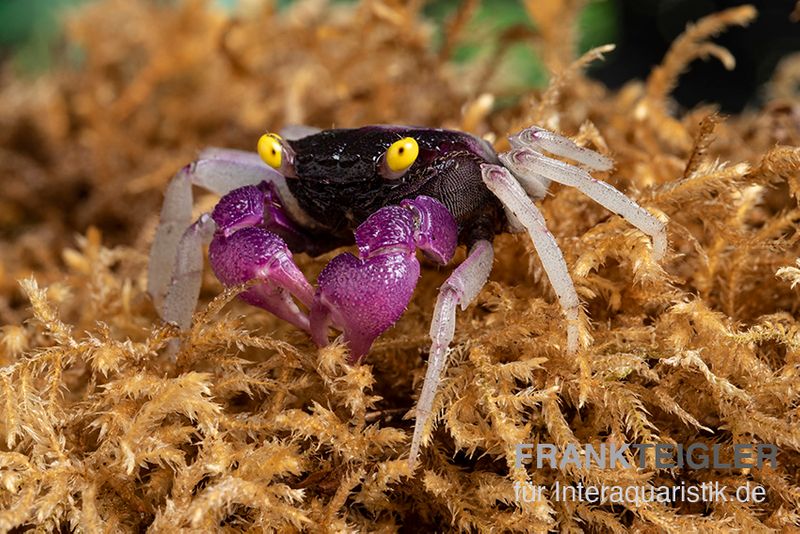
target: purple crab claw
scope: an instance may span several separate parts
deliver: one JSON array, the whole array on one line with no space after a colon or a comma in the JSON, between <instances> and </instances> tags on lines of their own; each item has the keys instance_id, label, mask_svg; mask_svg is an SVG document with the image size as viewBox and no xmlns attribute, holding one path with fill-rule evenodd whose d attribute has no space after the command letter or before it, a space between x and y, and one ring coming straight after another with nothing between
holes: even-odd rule
<instances>
[{"instance_id":1,"label":"purple crab claw","mask_svg":"<svg viewBox=\"0 0 800 534\"><path fill-rule=\"evenodd\" d=\"M234 190L221 199L212 214L217 230L209 248L210 263L220 281L226 285L236 285L255 279L262 282L239 295L243 300L266 310L306 331L310 330L308 317L299 309L292 296L309 308L313 299L313 289L294 263L288 245L278 233L291 240L300 239L299 235L274 201L275 196L268 183L260 186L247 186Z\"/></svg>"},{"instance_id":2,"label":"purple crab claw","mask_svg":"<svg viewBox=\"0 0 800 534\"><path fill-rule=\"evenodd\" d=\"M397 321L408 305L420 274L420 265L412 253L404 252L384 254L374 258L360 259L350 254L339 255L328 264L318 278L318 291L311 309L312 335L316 343L322 346L327 344L327 330L331 321L344 330L344 338L350 348L352 360L357 361L364 357L375 339L384 331Z\"/></svg>"},{"instance_id":3,"label":"purple crab claw","mask_svg":"<svg viewBox=\"0 0 800 534\"><path fill-rule=\"evenodd\" d=\"M420 196L412 200L406 200L399 206L388 206L377 211L356 229L355 236L361 258L346 253L335 257L321 272L310 315L312 337L318 345L326 345L328 341L328 327L332 324L343 331L345 340L350 348L352 361L358 361L366 355L375 339L398 320L408 305L420 274L420 268L415 249L420 248L427 256L441 264L446 264L453 256L457 243L457 225L452 216L441 203L429 197Z\"/></svg>"},{"instance_id":4,"label":"purple crab claw","mask_svg":"<svg viewBox=\"0 0 800 534\"><path fill-rule=\"evenodd\" d=\"M249 227L237 231L229 237L215 237L209 248L209 260L217 276L223 284L230 286L256 279L262 282L239 295L242 300L266 310L304 330L309 331L309 322L307 316L301 311L291 297L293 296L306 306L310 306L313 298L313 289L293 261L292 255L284 241L274 233L259 227Z\"/></svg>"}]
</instances>

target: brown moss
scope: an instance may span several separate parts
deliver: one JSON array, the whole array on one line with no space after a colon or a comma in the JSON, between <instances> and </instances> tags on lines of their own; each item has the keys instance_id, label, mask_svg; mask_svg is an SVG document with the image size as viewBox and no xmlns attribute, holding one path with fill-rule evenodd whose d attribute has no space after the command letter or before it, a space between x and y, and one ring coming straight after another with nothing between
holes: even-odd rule
<instances>
[{"instance_id":1,"label":"brown moss","mask_svg":"<svg viewBox=\"0 0 800 534\"><path fill-rule=\"evenodd\" d=\"M419 16L420 2L368 1L344 7L308 0L281 14L262 2L233 18L198 2L156 3L109 0L88 7L69 22L69 40L87 53L83 64L32 84L6 74L0 93L0 170L5 178L0 203L0 456L0 532L22 526L89 531L193 529L212 530L395 530L401 526L469 530L703 530L790 530L798 524L800 447L797 223L800 167L800 100L795 89L797 58L786 59L764 108L722 118L707 106L674 116L668 93L694 58L713 54L729 66L734 58L708 39L732 24L746 24L756 13L746 6L709 17L688 30L646 82L633 82L613 93L583 76L581 68L604 50L593 51L576 63L563 32L544 32L532 39L554 71L549 89L521 95L515 108L494 110L486 64L454 65L448 57L475 5L469 2L452 21L442 54L431 51L431 27ZM671 253L661 265L653 261L646 237L572 189L556 187L541 206L561 246L587 311L586 346L577 359L563 356L564 321L531 245L524 236L499 236L492 280L473 306L459 316L451 363L436 403L440 417L415 474L404 467L412 423L403 417L413 408L425 366L428 325L437 288L446 273L427 268L405 317L379 340L363 366L347 366L343 345L317 350L305 336L268 315L238 302L208 273L193 331L182 334L159 322L145 292L146 255L163 190L171 174L207 144L249 149L261 130L299 122L325 127L395 122L457 127L497 138L532 122L573 135L579 142L613 156L618 167L603 177L669 222ZM778 469L676 470L514 469L514 445L530 441L561 444L607 441L652 443L776 443L780 448ZM613 506L545 500L514 504L514 481L546 485L583 482L625 486L716 481L733 486L753 481L767 487L768 501L759 506L730 503ZM581 3L556 1L528 10L541 28L566 27ZM331 255L298 260L312 280ZM205 196L199 203L206 210L215 200Z\"/></svg>"}]
</instances>

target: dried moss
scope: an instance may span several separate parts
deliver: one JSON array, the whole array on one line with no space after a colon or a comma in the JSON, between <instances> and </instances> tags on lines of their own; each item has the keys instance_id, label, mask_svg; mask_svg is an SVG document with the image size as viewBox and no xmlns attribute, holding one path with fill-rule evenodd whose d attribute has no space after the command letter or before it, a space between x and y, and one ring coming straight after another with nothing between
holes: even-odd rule
<instances>
[{"instance_id":1,"label":"dried moss","mask_svg":"<svg viewBox=\"0 0 800 534\"><path fill-rule=\"evenodd\" d=\"M563 32L545 32L532 38L555 73L548 90L522 95L513 108L493 109L490 57L457 67L447 58L474 3L452 21L443 54L431 52L431 29L419 16L419 3L365 1L342 7L309 0L280 15L261 2L235 19L195 1L170 5L109 0L82 10L69 24L69 40L86 50L85 63L31 85L6 74L0 94L0 168L5 178L0 204L0 406L0 531L20 526L91 531L192 529L213 530L396 530L401 525L442 529L515 531L572 530L790 530L798 525L800 448L797 226L800 165L800 98L796 92L800 58L786 58L764 108L722 118L710 106L675 115L668 93L692 60L712 54L729 66L734 59L708 39L733 24L746 24L756 13L744 6L704 19L684 34L649 79L611 92L583 76L581 68L603 50L576 61ZM613 156L618 167L604 178L669 222L671 252L662 264L653 262L647 238L572 189L556 187L541 206L565 254L586 309L585 347L577 359L563 356L564 322L538 260L525 236L499 236L492 281L469 310L459 314L451 365L437 400L438 423L414 475L405 466L411 423L406 418L420 386L435 291L447 273L428 267L405 317L379 340L363 366L348 366L342 345L317 350L302 333L233 299L208 273L194 329L184 334L160 323L145 293L146 253L167 179L203 145L249 148L263 128L299 122L325 127L394 122L456 127L497 138L532 122L573 135L578 141ZM674 470L514 470L514 445L529 441L560 444L608 441L651 443L776 443L780 448L778 469ZM621 485L752 481L767 487L768 501L759 506L731 503L608 506L546 500L515 504L513 483L524 479L539 484L590 482ZM539 28L568 28L581 2L527 3ZM312 280L330 256L298 259ZM215 198L203 196L197 210L212 207Z\"/></svg>"}]
</instances>

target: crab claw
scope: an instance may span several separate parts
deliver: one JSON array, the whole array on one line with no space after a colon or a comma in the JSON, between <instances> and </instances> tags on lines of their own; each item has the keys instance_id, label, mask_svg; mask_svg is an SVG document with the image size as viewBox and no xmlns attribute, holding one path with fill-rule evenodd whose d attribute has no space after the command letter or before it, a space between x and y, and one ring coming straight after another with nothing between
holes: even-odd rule
<instances>
[{"instance_id":1,"label":"crab claw","mask_svg":"<svg viewBox=\"0 0 800 534\"><path fill-rule=\"evenodd\" d=\"M327 328L331 320L344 331L344 338L351 350L351 359L357 361L364 357L375 339L398 320L408 305L420 274L420 266L413 253L401 252L363 260L349 254L343 254L336 257L327 265L318 278L318 290L311 308L312 337L318 345L327 345Z\"/></svg>"},{"instance_id":2,"label":"crab claw","mask_svg":"<svg viewBox=\"0 0 800 534\"><path fill-rule=\"evenodd\" d=\"M420 268L415 249L420 248L427 256L441 264L447 263L453 255L457 244L457 226L452 216L441 203L429 197L421 196L411 200L406 200L399 206L388 206L377 211L356 229L355 236L361 258L348 253L335 257L323 270L317 279L318 287L310 312L311 333L314 340L320 346L327 345L328 327L332 324L343 331L345 340L350 347L352 360L357 361L364 357L375 339L399 319L409 303L420 274Z\"/></svg>"},{"instance_id":3,"label":"crab claw","mask_svg":"<svg viewBox=\"0 0 800 534\"><path fill-rule=\"evenodd\" d=\"M262 282L239 295L244 301L267 310L304 330L309 331L309 320L293 300L293 296L306 306L310 306L313 298L313 289L293 261L291 253L286 243L276 232L294 238L295 232L283 214L272 202L272 193L267 184L263 187L247 186L234 190L222 198L212 214L217 230L209 248L210 263L220 281L227 286L236 285L255 279Z\"/></svg>"},{"instance_id":4,"label":"crab claw","mask_svg":"<svg viewBox=\"0 0 800 534\"><path fill-rule=\"evenodd\" d=\"M229 238L217 233L209 248L209 259L215 273L222 283L229 286L243 283L255 279L262 282L239 295L242 300L266 310L304 330L309 331L308 317L300 310L293 300L292 295L305 305L310 307L313 297L313 289L293 261L292 255L284 241L274 233L259 227L249 227L236 231Z\"/></svg>"}]
</instances>

